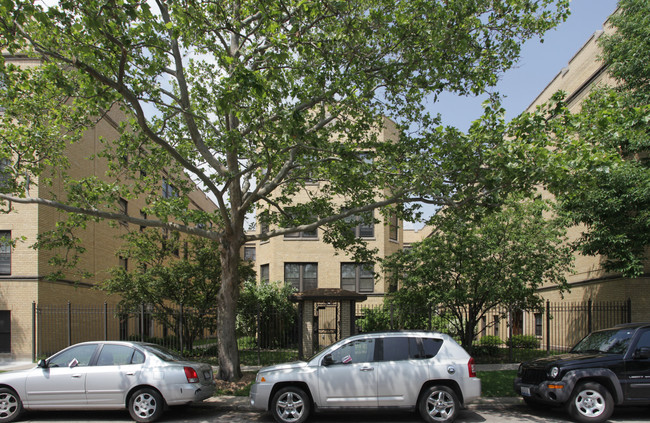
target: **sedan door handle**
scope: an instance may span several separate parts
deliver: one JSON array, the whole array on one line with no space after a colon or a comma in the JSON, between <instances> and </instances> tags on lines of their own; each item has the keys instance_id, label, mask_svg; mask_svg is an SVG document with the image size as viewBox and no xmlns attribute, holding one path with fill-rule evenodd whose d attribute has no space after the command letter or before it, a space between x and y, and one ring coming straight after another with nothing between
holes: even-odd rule
<instances>
[{"instance_id":1,"label":"sedan door handle","mask_svg":"<svg viewBox=\"0 0 650 423\"><path fill-rule=\"evenodd\" d=\"M359 370L362 371L374 371L374 368L372 367L363 367Z\"/></svg>"},{"instance_id":2,"label":"sedan door handle","mask_svg":"<svg viewBox=\"0 0 650 423\"><path fill-rule=\"evenodd\" d=\"M80 374L74 374L70 376L73 378L79 378L83 376Z\"/></svg>"},{"instance_id":3,"label":"sedan door handle","mask_svg":"<svg viewBox=\"0 0 650 423\"><path fill-rule=\"evenodd\" d=\"M126 375L129 376L134 376L135 374L135 372L126 372Z\"/></svg>"}]
</instances>

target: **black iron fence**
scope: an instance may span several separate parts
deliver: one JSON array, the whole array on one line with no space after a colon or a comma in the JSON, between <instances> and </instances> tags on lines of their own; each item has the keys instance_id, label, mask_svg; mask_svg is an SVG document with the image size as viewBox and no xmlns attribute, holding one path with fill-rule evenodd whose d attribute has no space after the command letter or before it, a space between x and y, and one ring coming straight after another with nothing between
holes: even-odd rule
<instances>
[{"instance_id":1,"label":"black iron fence","mask_svg":"<svg viewBox=\"0 0 650 423\"><path fill-rule=\"evenodd\" d=\"M46 357L70 345L80 342L98 340L125 340L157 343L180 352L187 356L216 359L218 338L216 334L217 310L198 311L191 307L167 307L163 310L142 305L136 309L128 310L104 303L99 305L57 304L40 305L32 303L32 351L33 359ZM241 361L245 364L265 364L297 357L299 341L299 320L296 308L288 311L264 310L247 310L237 315L237 335Z\"/></svg>"},{"instance_id":2,"label":"black iron fence","mask_svg":"<svg viewBox=\"0 0 650 423\"><path fill-rule=\"evenodd\" d=\"M590 300L582 302L562 302L552 303L548 300L542 308L536 311L525 311L504 307L496 307L485 312L479 320L476 328L475 344L481 345L482 338L490 337L485 341L492 341L492 345L498 345L514 347L535 345L537 349L546 350L547 353L567 351L581 339L591 331L606 328L618 324L631 322L632 305L629 299L621 302L594 302ZM356 311L356 327L359 332L379 330L413 329L418 330L433 330L456 335L456 322L451 314L447 313L444 307L402 308L394 304L384 305L377 305L370 307L359 304Z\"/></svg>"}]
</instances>

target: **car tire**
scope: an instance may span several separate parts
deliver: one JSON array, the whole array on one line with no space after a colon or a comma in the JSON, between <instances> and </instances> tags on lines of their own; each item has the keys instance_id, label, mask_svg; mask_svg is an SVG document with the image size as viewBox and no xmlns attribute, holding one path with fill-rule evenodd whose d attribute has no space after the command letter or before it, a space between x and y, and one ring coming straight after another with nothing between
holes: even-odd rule
<instances>
[{"instance_id":1,"label":"car tire","mask_svg":"<svg viewBox=\"0 0 650 423\"><path fill-rule=\"evenodd\" d=\"M306 393L300 388L293 386L288 386L278 390L273 397L271 404L271 412L275 420L279 423L302 423L307 419L310 413L311 407L310 399Z\"/></svg>"},{"instance_id":2,"label":"car tire","mask_svg":"<svg viewBox=\"0 0 650 423\"><path fill-rule=\"evenodd\" d=\"M18 418L23 411L22 402L18 394L14 390L7 388L0 388L0 423L12 422Z\"/></svg>"},{"instance_id":3,"label":"car tire","mask_svg":"<svg viewBox=\"0 0 650 423\"><path fill-rule=\"evenodd\" d=\"M161 395L156 390L149 388L144 388L138 390L131 395L129 399L129 412L131 416L136 422L143 423L148 423L156 421L162 415L164 407L164 402Z\"/></svg>"},{"instance_id":4,"label":"car tire","mask_svg":"<svg viewBox=\"0 0 650 423\"><path fill-rule=\"evenodd\" d=\"M421 416L426 422L445 423L449 423L454 421L459 411L460 405L457 395L452 389L446 386L438 385L440 386L432 386L426 389L419 399L418 408Z\"/></svg>"},{"instance_id":5,"label":"car tire","mask_svg":"<svg viewBox=\"0 0 650 423\"><path fill-rule=\"evenodd\" d=\"M605 421L613 414L614 402L611 394L603 385L593 382L585 382L577 385L574 390L567 405L569 414L577 421L583 423L596 423Z\"/></svg>"}]
</instances>

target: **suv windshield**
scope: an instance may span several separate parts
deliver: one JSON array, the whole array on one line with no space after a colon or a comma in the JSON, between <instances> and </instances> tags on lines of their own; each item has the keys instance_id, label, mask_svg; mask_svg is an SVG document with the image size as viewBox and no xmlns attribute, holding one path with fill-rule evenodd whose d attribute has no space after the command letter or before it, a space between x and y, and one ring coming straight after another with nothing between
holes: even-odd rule
<instances>
[{"instance_id":1,"label":"suv windshield","mask_svg":"<svg viewBox=\"0 0 650 423\"><path fill-rule=\"evenodd\" d=\"M594 332L588 335L579 342L571 351L573 353L598 353L623 354L626 350L633 335L634 331L633 329L612 329L608 330Z\"/></svg>"}]
</instances>

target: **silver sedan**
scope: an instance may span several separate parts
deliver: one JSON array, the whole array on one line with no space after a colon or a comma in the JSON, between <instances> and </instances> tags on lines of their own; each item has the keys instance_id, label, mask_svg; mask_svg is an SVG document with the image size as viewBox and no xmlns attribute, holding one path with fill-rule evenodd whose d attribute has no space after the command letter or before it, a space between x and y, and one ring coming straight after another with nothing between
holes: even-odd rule
<instances>
[{"instance_id":1,"label":"silver sedan","mask_svg":"<svg viewBox=\"0 0 650 423\"><path fill-rule=\"evenodd\" d=\"M71 346L44 360L40 360L35 368L0 374L0 423L10 422L19 417L23 410L47 410L128 409L132 418L138 422L152 422L159 418L166 406L182 405L201 401L213 395L216 387L211 366L207 364L187 361L173 352L154 344L131 342L119 342L100 341L82 343Z\"/></svg>"}]
</instances>

